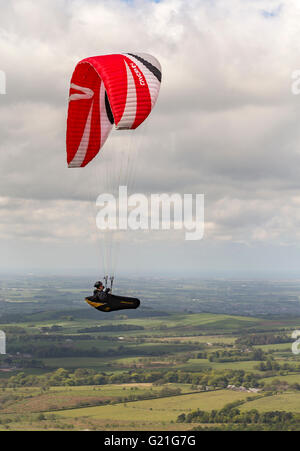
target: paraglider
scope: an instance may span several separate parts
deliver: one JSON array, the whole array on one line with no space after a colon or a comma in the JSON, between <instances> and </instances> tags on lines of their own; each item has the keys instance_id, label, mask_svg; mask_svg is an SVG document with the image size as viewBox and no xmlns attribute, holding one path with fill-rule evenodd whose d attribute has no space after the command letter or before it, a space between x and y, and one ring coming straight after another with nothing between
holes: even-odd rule
<instances>
[{"instance_id":1,"label":"paraglider","mask_svg":"<svg viewBox=\"0 0 300 451\"><path fill-rule=\"evenodd\" d=\"M112 295L110 288L104 288L103 282L98 281L95 285L94 295L85 299L88 304L100 311L105 312L109 312L122 310L129 309L137 309L140 305L139 299L127 297L123 297Z\"/></svg>"},{"instance_id":2,"label":"paraglider","mask_svg":"<svg viewBox=\"0 0 300 451\"><path fill-rule=\"evenodd\" d=\"M148 54L142 53L126 53L97 56L84 59L77 64L71 80L67 126L67 162L69 168L84 168L95 158L105 143L114 127L117 130L135 130L147 119L155 105L159 94L162 77L160 64L156 58ZM111 291L102 293L105 299L100 299L98 292L85 300L92 306L101 311L112 311L126 309L138 308L140 304L139 299L119 297L112 295L112 291L115 275L111 273ZM106 286L108 277L106 275Z\"/></svg>"}]
</instances>

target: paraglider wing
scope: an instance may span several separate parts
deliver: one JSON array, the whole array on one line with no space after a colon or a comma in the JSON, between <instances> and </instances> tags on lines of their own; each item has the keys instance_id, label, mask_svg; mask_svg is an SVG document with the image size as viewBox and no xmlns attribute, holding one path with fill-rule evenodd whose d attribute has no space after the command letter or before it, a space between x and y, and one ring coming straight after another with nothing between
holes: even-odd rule
<instances>
[{"instance_id":1,"label":"paraglider wing","mask_svg":"<svg viewBox=\"0 0 300 451\"><path fill-rule=\"evenodd\" d=\"M87 58L79 62L76 67L71 80L67 129L67 161L70 168L84 167L96 156L108 137L114 123L117 129L135 129L146 120L155 104L158 97L162 78L160 64L153 56L141 53L128 53L121 54L98 56Z\"/></svg>"}]
</instances>

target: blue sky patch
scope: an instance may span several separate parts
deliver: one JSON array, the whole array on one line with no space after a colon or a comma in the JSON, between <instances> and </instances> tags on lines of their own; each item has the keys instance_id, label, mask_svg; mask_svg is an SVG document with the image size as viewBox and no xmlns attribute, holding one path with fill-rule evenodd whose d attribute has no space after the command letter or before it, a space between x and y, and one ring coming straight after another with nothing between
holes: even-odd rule
<instances>
[{"instance_id":1,"label":"blue sky patch","mask_svg":"<svg viewBox=\"0 0 300 451\"><path fill-rule=\"evenodd\" d=\"M262 10L261 13L265 18L270 19L276 17L278 17L280 14L282 9L282 5L279 5L278 7L272 10Z\"/></svg>"}]
</instances>

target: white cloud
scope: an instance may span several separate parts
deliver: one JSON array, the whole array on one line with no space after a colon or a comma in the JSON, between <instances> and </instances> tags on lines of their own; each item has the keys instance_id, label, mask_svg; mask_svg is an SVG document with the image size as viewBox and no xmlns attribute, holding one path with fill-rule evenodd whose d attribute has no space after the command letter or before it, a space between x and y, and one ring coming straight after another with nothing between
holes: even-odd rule
<instances>
[{"instance_id":1,"label":"white cloud","mask_svg":"<svg viewBox=\"0 0 300 451\"><path fill-rule=\"evenodd\" d=\"M101 185L106 162L118 144L117 136L112 137L105 147L104 162L99 159L100 185L95 186L95 171L90 168L83 173L68 171L65 161L65 125L69 79L77 60L91 55L131 50L141 50L152 53L160 59L163 67L163 84L158 104L144 132L135 189L146 192L197 192L206 194L207 241L215 246L217 242L246 243L299 244L298 192L299 188L299 120L300 98L291 94L291 73L299 67L298 37L300 10L297 0L264 0L256 1L234 0L165 0L158 3L144 0L129 2L114 0L97 2L92 0L13 0L1 4L0 31L0 67L7 75L7 95L0 97L0 194L12 207L0 208L0 236L4 238L16 236L25 240L85 240L89 234L82 218L90 195L95 196ZM67 212L74 201L78 212L72 220Z\"/></svg>"}]
</instances>

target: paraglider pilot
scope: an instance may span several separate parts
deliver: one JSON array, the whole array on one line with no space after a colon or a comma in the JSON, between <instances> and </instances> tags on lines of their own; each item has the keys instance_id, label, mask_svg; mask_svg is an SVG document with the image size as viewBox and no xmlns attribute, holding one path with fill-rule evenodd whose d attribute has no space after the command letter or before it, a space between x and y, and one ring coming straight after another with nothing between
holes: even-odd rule
<instances>
[{"instance_id":1,"label":"paraglider pilot","mask_svg":"<svg viewBox=\"0 0 300 451\"><path fill-rule=\"evenodd\" d=\"M111 290L108 288L104 289L104 286L102 282L100 281L99 281L95 283L94 288L95 286L94 294L95 300L102 300L102 301L106 299Z\"/></svg>"}]
</instances>

